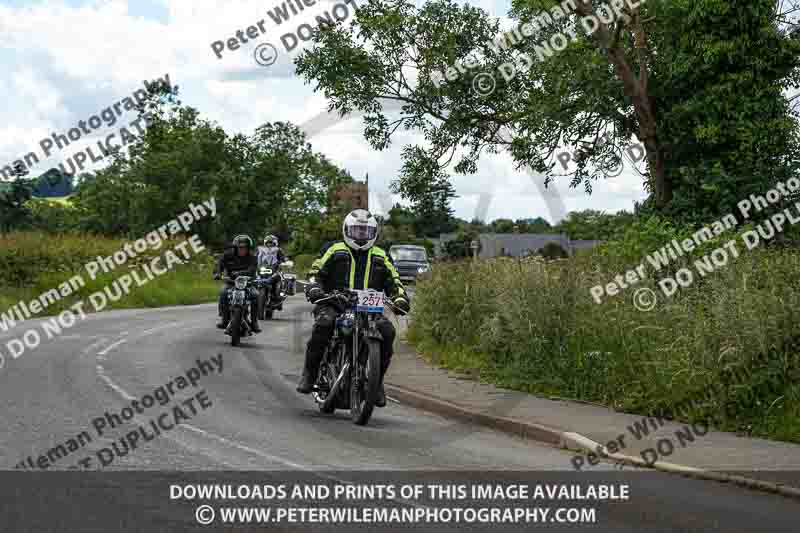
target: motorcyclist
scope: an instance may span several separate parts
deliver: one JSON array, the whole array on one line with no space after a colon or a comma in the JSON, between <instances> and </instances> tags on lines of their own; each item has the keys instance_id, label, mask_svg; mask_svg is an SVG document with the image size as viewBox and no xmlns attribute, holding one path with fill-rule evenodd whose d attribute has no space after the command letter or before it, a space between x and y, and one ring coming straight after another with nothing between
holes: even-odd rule
<instances>
[{"instance_id":1,"label":"motorcyclist","mask_svg":"<svg viewBox=\"0 0 800 533\"><path fill-rule=\"evenodd\" d=\"M226 274L230 276L239 275L255 277L258 265L257 258L253 253L254 243L251 237L247 235L237 235L232 242L232 246L226 249L219 261L214 271L214 279L219 280ZM226 280L219 294L219 313L221 318L217 328L226 329L230 319L230 313L225 296L233 283ZM253 332L257 333L261 331L256 313L251 313L251 325Z\"/></svg>"},{"instance_id":2,"label":"motorcyclist","mask_svg":"<svg viewBox=\"0 0 800 533\"><path fill-rule=\"evenodd\" d=\"M397 271L384 250L374 245L378 235L378 222L367 210L359 209L348 214L343 221L343 241L333 243L324 253L314 280L308 288L307 297L313 303L335 289L373 289L385 292L390 298L396 308L407 313L410 309L410 302ZM315 383L325 348L333 333L338 311L334 306L322 304L314 309L315 321L307 348L303 374L297 388L298 392L306 394L311 392ZM383 378L389 367L393 353L393 343L395 336L395 328L389 320L384 317L378 320L377 326L384 339L382 356L381 383L376 405L382 408L386 403Z\"/></svg>"},{"instance_id":3,"label":"motorcyclist","mask_svg":"<svg viewBox=\"0 0 800 533\"><path fill-rule=\"evenodd\" d=\"M265 266L272 268L275 273L280 270L280 265L287 260L279 246L278 239L276 236L270 234L265 237L263 241L263 246L259 247L258 252L258 267ZM272 301L279 301L281 288L278 283L272 285ZM282 311L282 303L277 309Z\"/></svg>"}]
</instances>

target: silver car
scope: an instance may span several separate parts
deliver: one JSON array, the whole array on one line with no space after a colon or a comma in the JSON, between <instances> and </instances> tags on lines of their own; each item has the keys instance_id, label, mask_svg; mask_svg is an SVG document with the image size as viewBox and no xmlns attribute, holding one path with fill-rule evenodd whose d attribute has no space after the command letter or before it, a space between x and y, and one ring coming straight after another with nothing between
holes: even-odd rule
<instances>
[{"instance_id":1,"label":"silver car","mask_svg":"<svg viewBox=\"0 0 800 533\"><path fill-rule=\"evenodd\" d=\"M430 269L430 265L426 249L422 246L414 245L394 245L389 249L389 253L398 272L402 281L415 281L420 274L427 273Z\"/></svg>"}]
</instances>

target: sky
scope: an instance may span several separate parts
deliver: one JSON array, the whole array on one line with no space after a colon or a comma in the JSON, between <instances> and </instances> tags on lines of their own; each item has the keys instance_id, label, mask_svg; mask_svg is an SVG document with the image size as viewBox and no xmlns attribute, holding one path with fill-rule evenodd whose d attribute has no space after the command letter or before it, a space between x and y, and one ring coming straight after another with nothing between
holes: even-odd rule
<instances>
[{"instance_id":1,"label":"sky","mask_svg":"<svg viewBox=\"0 0 800 533\"><path fill-rule=\"evenodd\" d=\"M204 118L215 121L229 133L252 134L256 127L268 121L291 121L309 131L312 146L359 180L369 173L372 211L383 214L399 197L389 194L389 185L399 175L402 147L422 140L411 133L394 138L392 146L381 152L373 150L364 139L361 117L342 119L326 116L327 99L295 74L293 62L304 45L287 52L280 38L326 11L331 11L340 0L321 0L278 26L267 13L284 4L275 0L66 0L40 1L0 0L0 66L3 70L4 89L0 109L0 168L30 152L41 154L41 162L30 169L36 176L111 134L135 119L135 112L123 110L115 126L102 126L45 159L39 141L56 133L64 134L82 121L131 95L144 84L168 74L173 85L178 85L182 102L198 109ZM507 153L483 156L476 174L451 176L458 196L453 202L456 216L466 219L527 218L542 217L555 223L569 211L592 208L609 212L633 208L633 201L645 198L641 177L629 163L619 176L596 183L592 196L561 181L544 190L542 175L517 170ZM211 43L226 40L262 20L264 31L235 50L224 49L217 58ZM473 3L493 16L506 17L509 1L481 0ZM264 42L274 45L278 53L274 64L264 67L255 62L256 50L271 55ZM107 164L103 161L87 165L86 170L96 170ZM335 13L345 17L341 4Z\"/></svg>"}]
</instances>

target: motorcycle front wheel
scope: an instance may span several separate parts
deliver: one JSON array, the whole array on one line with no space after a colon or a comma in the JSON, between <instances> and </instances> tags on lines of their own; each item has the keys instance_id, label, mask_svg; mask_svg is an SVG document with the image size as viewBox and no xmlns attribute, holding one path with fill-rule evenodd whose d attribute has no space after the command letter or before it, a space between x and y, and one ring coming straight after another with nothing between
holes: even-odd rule
<instances>
[{"instance_id":1,"label":"motorcycle front wheel","mask_svg":"<svg viewBox=\"0 0 800 533\"><path fill-rule=\"evenodd\" d=\"M229 325L231 337L231 345L235 347L239 345L241 333L242 311L242 307L237 307L232 311L231 316L230 325Z\"/></svg>"},{"instance_id":2,"label":"motorcycle front wheel","mask_svg":"<svg viewBox=\"0 0 800 533\"><path fill-rule=\"evenodd\" d=\"M257 302L256 307L256 315L260 320L264 320L265 318L264 316L267 305L268 305L266 292L262 287L258 292Z\"/></svg>"},{"instance_id":3,"label":"motorcycle front wheel","mask_svg":"<svg viewBox=\"0 0 800 533\"><path fill-rule=\"evenodd\" d=\"M365 365L358 365L353 370L351 382L351 417L353 422L358 425L367 425L374 408L380 385L381 361L381 342L375 339L366 339L366 348L368 352Z\"/></svg>"}]
</instances>

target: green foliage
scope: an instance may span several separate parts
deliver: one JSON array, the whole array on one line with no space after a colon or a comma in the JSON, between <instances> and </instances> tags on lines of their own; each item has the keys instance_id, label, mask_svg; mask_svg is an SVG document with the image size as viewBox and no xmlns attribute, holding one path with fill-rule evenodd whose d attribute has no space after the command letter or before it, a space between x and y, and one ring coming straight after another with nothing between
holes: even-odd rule
<instances>
[{"instance_id":1,"label":"green foliage","mask_svg":"<svg viewBox=\"0 0 800 533\"><path fill-rule=\"evenodd\" d=\"M455 239L445 242L443 248L443 254L446 259L458 259L472 257L474 252L471 247L472 241L477 241L478 245L477 253L480 254L482 247L477 231L473 229L462 229L457 234Z\"/></svg>"},{"instance_id":2,"label":"green foliage","mask_svg":"<svg viewBox=\"0 0 800 533\"><path fill-rule=\"evenodd\" d=\"M537 251L537 253L546 259L550 260L567 258L569 255L565 249L562 246L555 242L547 242L542 248Z\"/></svg>"},{"instance_id":3,"label":"green foliage","mask_svg":"<svg viewBox=\"0 0 800 533\"><path fill-rule=\"evenodd\" d=\"M30 225L33 229L51 233L64 233L76 230L79 226L80 222L78 212L70 203L58 201L51 199L44 199L32 198L26 205L30 213Z\"/></svg>"},{"instance_id":4,"label":"green foliage","mask_svg":"<svg viewBox=\"0 0 800 533\"><path fill-rule=\"evenodd\" d=\"M783 93L800 82L800 41L789 38L778 22L775 0L672 0L653 4L652 14L663 23L652 25L651 35L660 59L654 62L651 88L656 106L660 109L659 136L668 148L666 162L676 195L667 214L690 222L708 221L717 216L735 211L735 203L752 194L762 194L777 182L797 175L800 150L797 122Z\"/></svg>"},{"instance_id":5,"label":"green foliage","mask_svg":"<svg viewBox=\"0 0 800 533\"><path fill-rule=\"evenodd\" d=\"M480 155L507 149L517 165L544 174L546 182L563 176L591 193L593 181L605 177L604 169L619 163L619 151L638 139L647 151L644 185L652 196L647 205L675 217L697 222L731 211L731 205L751 192L763 192L767 185L798 172L798 125L783 90L800 85L800 39L792 39L783 28L773 0L655 0L639 3L628 23L614 23L588 35L577 19L601 2L577 3L577 11L508 46L491 45L502 33L499 20L470 5L446 0L427 1L418 8L407 2L374 0L361 8L355 21L319 32L315 39L320 46L305 51L297 60L297 72L320 89L339 113L365 112L365 137L376 150L388 147L394 134L416 131L425 139L424 146L404 146L404 171L396 189L412 199L428 184L440 189L445 172L475 173ZM517 0L510 15L518 24L559 3L554 0ZM549 57L539 57L535 48L557 33L576 31L567 48ZM581 152L576 171L561 174L554 154L564 149ZM490 95L476 95L472 82L476 73L493 73L497 85ZM478 65L451 82L437 77L457 62ZM508 80L498 75L498 66L515 62L523 72ZM389 101L403 102L400 110L386 106ZM598 142L606 134L612 142ZM418 75L408 79L409 68Z\"/></svg>"},{"instance_id":6,"label":"green foliage","mask_svg":"<svg viewBox=\"0 0 800 533\"><path fill-rule=\"evenodd\" d=\"M83 176L73 199L79 218L79 228L84 231L108 235L140 236L186 210L189 203L197 204L214 197L217 205L218 217L203 219L192 228L207 243L218 246L226 243L233 234L244 233L259 237L268 233L289 235L300 226L307 231L313 221L320 222L333 190L351 178L321 155L314 152L297 126L282 122L263 124L249 137L239 134L229 137L222 128L202 118L196 109L181 106L169 99L155 99L148 104L148 128L141 140L131 147L129 156L119 155L112 165L92 175Z\"/></svg>"},{"instance_id":7,"label":"green foliage","mask_svg":"<svg viewBox=\"0 0 800 533\"><path fill-rule=\"evenodd\" d=\"M121 249L126 244L124 240L82 234L66 235L51 235L39 232L14 232L0 236L0 269L4 274L0 284L0 313L22 300L29 301L78 274L84 279L87 286L48 307L43 313L49 315L58 313L106 286L129 271L163 252L165 247L160 250L149 250L109 273L100 274L93 281L85 269L85 265L99 256L108 256ZM116 302L109 302L109 309L198 304L216 300L220 284L212 280L213 258L204 252L193 256L191 260L129 293ZM174 241L170 245L177 245L179 241Z\"/></svg>"},{"instance_id":8,"label":"green foliage","mask_svg":"<svg viewBox=\"0 0 800 533\"><path fill-rule=\"evenodd\" d=\"M632 265L581 255L562 262L520 261L464 262L439 266L428 279L419 281L409 337L423 353L437 353L439 362L448 368L476 370L481 379L526 392L603 403L618 410L654 415L670 411L684 421L706 420L719 429L800 442L800 354L798 350L800 290L800 252L756 249L668 299L661 294L653 277L635 286L652 288L658 295L657 307L649 313L638 310L632 303L634 287L597 305L590 296L589 287L607 283Z\"/></svg>"},{"instance_id":9,"label":"green foliage","mask_svg":"<svg viewBox=\"0 0 800 533\"><path fill-rule=\"evenodd\" d=\"M632 223L635 219L634 215L625 211L614 214L608 214L597 210L587 209L588 210L570 212L567 216L554 227L554 232L564 233L574 240L607 240Z\"/></svg>"},{"instance_id":10,"label":"green foliage","mask_svg":"<svg viewBox=\"0 0 800 533\"><path fill-rule=\"evenodd\" d=\"M21 161L12 170L12 174L15 178L11 183L7 183L0 191L0 233L7 232L17 229L26 228L30 223L30 211L26 205L30 199L35 185L35 180L25 177L29 172Z\"/></svg>"}]
</instances>

